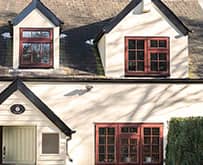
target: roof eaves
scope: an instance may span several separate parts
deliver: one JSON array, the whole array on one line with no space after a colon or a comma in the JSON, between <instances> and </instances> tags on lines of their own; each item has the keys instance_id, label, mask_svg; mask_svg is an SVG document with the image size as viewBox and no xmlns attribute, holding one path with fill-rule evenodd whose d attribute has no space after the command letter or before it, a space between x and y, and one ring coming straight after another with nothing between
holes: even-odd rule
<instances>
[{"instance_id":1,"label":"roof eaves","mask_svg":"<svg viewBox=\"0 0 203 165\"><path fill-rule=\"evenodd\" d=\"M71 137L72 134L76 132L72 130L59 118L59 117L54 114L52 110L37 97L19 78L16 78L4 91L0 93L0 104L2 104L11 94L17 90L20 90L36 107L51 121L66 135Z\"/></svg>"},{"instance_id":2,"label":"roof eaves","mask_svg":"<svg viewBox=\"0 0 203 165\"><path fill-rule=\"evenodd\" d=\"M160 0L152 0L152 1L159 9L172 23L176 26L183 35L188 35L189 32L193 32L191 30L186 27L183 23L172 11L173 10L171 10Z\"/></svg>"}]
</instances>

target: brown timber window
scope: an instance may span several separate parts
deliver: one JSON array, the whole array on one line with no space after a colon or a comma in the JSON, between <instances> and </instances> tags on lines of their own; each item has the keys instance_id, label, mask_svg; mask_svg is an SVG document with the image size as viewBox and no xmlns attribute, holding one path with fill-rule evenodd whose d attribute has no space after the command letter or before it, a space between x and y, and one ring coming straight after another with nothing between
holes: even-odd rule
<instances>
[{"instance_id":1,"label":"brown timber window","mask_svg":"<svg viewBox=\"0 0 203 165\"><path fill-rule=\"evenodd\" d=\"M29 28L21 28L20 31L20 67L23 68L48 68L53 67L53 30L51 29L47 29L41 28L37 29Z\"/></svg>"},{"instance_id":2,"label":"brown timber window","mask_svg":"<svg viewBox=\"0 0 203 165\"><path fill-rule=\"evenodd\" d=\"M125 40L125 75L128 76L169 76L169 38L167 37L137 37L126 37Z\"/></svg>"},{"instance_id":3,"label":"brown timber window","mask_svg":"<svg viewBox=\"0 0 203 165\"><path fill-rule=\"evenodd\" d=\"M101 124L96 124L96 165L127 165L131 164L136 165L144 165L142 164L151 165L162 165L163 163L163 124L148 124L138 123L134 124L132 123L128 124L120 123L103 124L99 123Z\"/></svg>"}]
</instances>

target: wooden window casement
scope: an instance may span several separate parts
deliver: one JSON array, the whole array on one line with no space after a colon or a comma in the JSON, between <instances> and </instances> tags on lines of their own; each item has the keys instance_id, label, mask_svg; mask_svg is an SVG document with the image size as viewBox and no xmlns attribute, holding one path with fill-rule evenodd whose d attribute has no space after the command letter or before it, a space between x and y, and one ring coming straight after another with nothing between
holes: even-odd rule
<instances>
[{"instance_id":1,"label":"wooden window casement","mask_svg":"<svg viewBox=\"0 0 203 165\"><path fill-rule=\"evenodd\" d=\"M167 37L126 37L125 40L125 75L128 76L169 76L170 71L170 67L169 60L170 62L169 51L169 38Z\"/></svg>"},{"instance_id":2,"label":"wooden window casement","mask_svg":"<svg viewBox=\"0 0 203 165\"><path fill-rule=\"evenodd\" d=\"M20 68L49 68L53 67L53 29L37 28L20 28Z\"/></svg>"},{"instance_id":3,"label":"wooden window casement","mask_svg":"<svg viewBox=\"0 0 203 165\"><path fill-rule=\"evenodd\" d=\"M130 165L128 164L137 165L144 165L142 164L151 165L163 165L163 124L157 124L129 123L126 124L122 123L116 123L104 124L98 123L100 124L96 124L96 138L95 142L96 150L95 148L96 153L95 157L96 159L96 165Z\"/></svg>"}]
</instances>

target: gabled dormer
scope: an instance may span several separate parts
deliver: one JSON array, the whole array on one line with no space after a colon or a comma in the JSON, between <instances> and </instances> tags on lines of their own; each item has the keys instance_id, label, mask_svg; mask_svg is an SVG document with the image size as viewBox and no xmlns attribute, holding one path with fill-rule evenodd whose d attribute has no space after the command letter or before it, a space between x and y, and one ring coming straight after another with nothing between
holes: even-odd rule
<instances>
[{"instance_id":1,"label":"gabled dormer","mask_svg":"<svg viewBox=\"0 0 203 165\"><path fill-rule=\"evenodd\" d=\"M105 76L117 78L120 77L156 77L181 78L187 78L189 65L188 60L188 34L189 30L169 8L160 0L132 0L116 17L112 19L110 23L106 25L98 36L96 42L101 58L105 73Z\"/></svg>"},{"instance_id":2,"label":"gabled dormer","mask_svg":"<svg viewBox=\"0 0 203 165\"><path fill-rule=\"evenodd\" d=\"M15 69L24 68L22 69L45 68L52 68L56 69L59 68L59 39L60 41L59 34L61 25L63 22L50 10L39 0L32 0L32 2L18 15L14 18L11 22L13 26L13 68Z\"/></svg>"}]
</instances>

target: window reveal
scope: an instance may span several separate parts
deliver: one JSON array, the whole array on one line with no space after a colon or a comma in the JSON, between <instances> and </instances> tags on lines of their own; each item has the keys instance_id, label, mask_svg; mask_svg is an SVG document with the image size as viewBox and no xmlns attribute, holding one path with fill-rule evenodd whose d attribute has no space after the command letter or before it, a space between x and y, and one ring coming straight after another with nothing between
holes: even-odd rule
<instances>
[{"instance_id":1,"label":"window reveal","mask_svg":"<svg viewBox=\"0 0 203 165\"><path fill-rule=\"evenodd\" d=\"M168 76L169 74L169 38L165 37L159 38L144 38L130 37L126 37L125 40L125 72L126 76L133 76L137 75L144 76Z\"/></svg>"},{"instance_id":2,"label":"window reveal","mask_svg":"<svg viewBox=\"0 0 203 165\"><path fill-rule=\"evenodd\" d=\"M162 124L105 124L96 124L96 165L103 164L105 163L106 165L114 163L114 165L121 164L125 165L126 164L133 164L137 165L146 164L161 165L163 162L162 158L163 154L162 148L163 144L162 138L163 138L162 132L163 132Z\"/></svg>"},{"instance_id":3,"label":"window reveal","mask_svg":"<svg viewBox=\"0 0 203 165\"><path fill-rule=\"evenodd\" d=\"M52 55L53 49L52 33L52 29L21 29L20 51L20 67L29 67L33 68L44 67L52 67L53 59Z\"/></svg>"}]
</instances>

